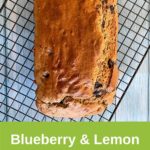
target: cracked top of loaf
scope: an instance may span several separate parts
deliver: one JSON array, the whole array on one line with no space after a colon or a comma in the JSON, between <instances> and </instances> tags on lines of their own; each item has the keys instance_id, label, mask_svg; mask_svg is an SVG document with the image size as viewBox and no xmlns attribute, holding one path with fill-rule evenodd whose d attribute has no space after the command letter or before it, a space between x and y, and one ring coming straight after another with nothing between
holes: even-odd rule
<instances>
[{"instance_id":1,"label":"cracked top of loaf","mask_svg":"<svg viewBox=\"0 0 150 150\"><path fill-rule=\"evenodd\" d=\"M95 107L97 112L103 96L108 94L114 92L116 85L117 79L116 54L117 17L116 6L116 0L43 0L35 0L35 12L34 10L36 26L35 27L35 48L34 52L35 58L35 79L38 86L37 93L37 100L40 108L44 104L48 106L43 106L43 113L47 109L51 109L55 110L52 114L57 114L57 108L60 108L68 113L67 108L74 113L72 109L75 109L75 115L80 108L84 113L80 112L80 116L85 116L86 112L89 113L90 106L92 112ZM61 112L62 115L56 115L57 116L68 116ZM84 106L84 102L89 104L88 106ZM79 107L84 107L83 110Z\"/></svg>"}]
</instances>

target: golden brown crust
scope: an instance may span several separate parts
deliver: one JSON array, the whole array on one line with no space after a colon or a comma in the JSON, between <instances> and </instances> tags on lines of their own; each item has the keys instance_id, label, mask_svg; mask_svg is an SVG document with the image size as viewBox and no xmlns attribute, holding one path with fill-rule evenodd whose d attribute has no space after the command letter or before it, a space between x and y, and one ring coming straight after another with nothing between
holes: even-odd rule
<instances>
[{"instance_id":1,"label":"golden brown crust","mask_svg":"<svg viewBox=\"0 0 150 150\"><path fill-rule=\"evenodd\" d=\"M94 86L97 77L98 71L97 60L101 57L100 50L103 45L103 37L98 23L101 21L101 15L97 12L96 8L99 4L99 0L86 1L84 0L58 0L60 1L52 0L36 0L35 3L35 19L36 23L35 52L35 63L35 71L36 81L39 86L37 94L38 98L44 101L43 97L47 98L53 102L58 102L67 96L70 96L75 99L84 99L91 98L93 94ZM45 72L49 72L49 77L44 81L42 77ZM50 55L48 51L53 51L53 54Z\"/></svg>"},{"instance_id":2,"label":"golden brown crust","mask_svg":"<svg viewBox=\"0 0 150 150\"><path fill-rule=\"evenodd\" d=\"M38 87L37 92L37 106L41 112L47 115L57 117L77 118L97 114L102 111L110 104L111 104L115 95L115 90L118 77L118 70L116 64L117 18L116 1L112 0L92 0L88 1L84 0L58 0L60 1L52 0L35 0L35 20L36 24L35 31L35 77ZM95 82L97 82L102 86L95 88ZM101 95L93 95L94 91Z\"/></svg>"},{"instance_id":3,"label":"golden brown crust","mask_svg":"<svg viewBox=\"0 0 150 150\"><path fill-rule=\"evenodd\" d=\"M40 111L49 116L57 117L72 118L77 118L84 117L97 114L104 111L104 109L109 105L107 104L111 104L115 95L115 91L104 95L103 98L93 99L88 99L83 101L79 100L76 100L70 97L66 97L66 99L62 102L64 103L55 103L51 104L49 103L45 103L41 101L40 100L36 101L37 107L38 107Z\"/></svg>"}]
</instances>

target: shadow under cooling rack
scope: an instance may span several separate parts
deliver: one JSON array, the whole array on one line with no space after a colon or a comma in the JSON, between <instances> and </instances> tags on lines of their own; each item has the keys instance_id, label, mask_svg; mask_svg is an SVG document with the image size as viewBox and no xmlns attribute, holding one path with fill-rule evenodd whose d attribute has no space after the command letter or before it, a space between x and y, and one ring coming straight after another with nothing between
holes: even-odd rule
<instances>
[{"instance_id":1,"label":"shadow under cooling rack","mask_svg":"<svg viewBox=\"0 0 150 150\"><path fill-rule=\"evenodd\" d=\"M1 9L0 18L0 121L110 121L132 81L149 49L149 23L150 25L149 14L150 16L149 7L150 3L149 0L118 0L119 16L119 27L118 50L118 64L120 72L117 91L116 97L113 104L106 109L103 114L93 116L84 118L74 119L53 118L45 116L36 110L35 101L36 97L35 92L36 86L34 82L34 58L33 60L34 32L33 5L33 0L7 0L6 6Z\"/></svg>"}]
</instances>

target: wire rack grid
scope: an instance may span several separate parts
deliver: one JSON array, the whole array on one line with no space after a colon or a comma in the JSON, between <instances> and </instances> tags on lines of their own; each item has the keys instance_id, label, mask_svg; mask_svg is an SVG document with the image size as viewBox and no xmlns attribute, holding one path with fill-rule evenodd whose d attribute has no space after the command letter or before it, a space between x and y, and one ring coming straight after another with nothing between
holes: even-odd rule
<instances>
[{"instance_id":1,"label":"wire rack grid","mask_svg":"<svg viewBox=\"0 0 150 150\"><path fill-rule=\"evenodd\" d=\"M53 118L44 115L37 111L35 104L36 95L35 94L36 86L34 82L34 59L33 55L34 39L34 22L33 11L34 5L33 0L4 0L0 5L1 9L0 10L0 121L48 121L52 122L59 121L110 121L123 98L126 92L138 70L146 55L150 47L149 46L150 41L149 36L149 26L150 22L149 17L150 13L149 9L150 1L148 0L118 0L119 16L119 27L118 50L118 64L120 72L117 91L116 97L114 103L105 110L103 114L101 114L89 117L76 119Z\"/></svg>"}]
</instances>

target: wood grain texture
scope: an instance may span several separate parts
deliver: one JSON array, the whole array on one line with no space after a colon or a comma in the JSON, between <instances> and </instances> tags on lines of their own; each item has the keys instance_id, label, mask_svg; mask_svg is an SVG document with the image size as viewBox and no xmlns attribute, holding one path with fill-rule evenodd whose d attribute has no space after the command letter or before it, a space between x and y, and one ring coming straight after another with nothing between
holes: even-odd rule
<instances>
[{"instance_id":1,"label":"wood grain texture","mask_svg":"<svg viewBox=\"0 0 150 150\"><path fill-rule=\"evenodd\" d=\"M11 15L11 20L6 22L6 28L9 30L6 30L6 34L8 38L7 43L7 67L7 77L8 75L7 82L7 86L10 87L7 92L8 98L7 97L8 105L9 106L8 109L7 114L12 117L8 117L8 121L14 121L13 117L14 118L21 120L25 119L25 118L24 114L31 115L31 117L33 112L31 109L29 113L29 107L28 109L25 105L21 105L21 103L27 104L26 103L30 104L32 100L24 96L28 94L29 92L29 88L26 88L33 85L33 81L28 79L34 78L33 77L33 62L28 60L28 59L33 60L33 54L30 53L32 53L33 45L30 41L29 43L27 39L29 36L29 31L22 27L24 26L28 29L30 29L31 31L32 26L23 18L30 18L33 22L33 17L30 17L30 13L27 11L23 11L23 8L22 10L18 4L14 8L14 3L13 3L9 1L7 3L7 7L13 9L13 12L10 13L7 9L6 13L6 17L7 16ZM22 6L26 7L27 10L31 10L33 9L31 5L26 5L26 3L21 3ZM28 118L24 121L32 121L31 118L26 117ZM24 16L22 17L18 17L17 13L18 14L22 14ZM21 33L20 37L15 33ZM13 21L18 23L14 24ZM34 94L31 96L34 97ZM12 100L15 99L16 101ZM17 92L20 91L19 93Z\"/></svg>"},{"instance_id":2,"label":"wood grain texture","mask_svg":"<svg viewBox=\"0 0 150 150\"><path fill-rule=\"evenodd\" d=\"M0 55L2 55L0 58L0 75L1 73L0 80L0 93L6 93L6 87L5 87L1 84L5 83L6 79L5 81L6 78L4 77L5 73L5 67L1 64L5 63L6 58L4 57L5 55L5 47L0 46L1 52L0 50ZM4 95L2 94L0 94L0 103L2 102L6 103L6 100ZM5 38L3 37L0 37L0 45L3 45L5 41ZM6 111L6 107L7 106L3 105L1 107L2 112L5 112ZM4 18L1 17L0 20L0 24L1 24L3 25L5 21ZM5 36L5 30L1 28L0 27L1 33L4 37ZM6 116L3 114L0 115L0 120L4 118ZM5 10L4 10L1 12L4 17L5 14ZM1 7L4 1L5 0L2 0L1 5L0 3L0 7ZM6 121L5 119L4 121Z\"/></svg>"},{"instance_id":3,"label":"wood grain texture","mask_svg":"<svg viewBox=\"0 0 150 150\"><path fill-rule=\"evenodd\" d=\"M150 51L149 49L148 60L148 85L149 83L148 90L148 104L149 102L148 109L148 121L150 121ZM149 34L149 38L150 40L150 36ZM150 46L150 43L149 44Z\"/></svg>"},{"instance_id":4,"label":"wood grain texture","mask_svg":"<svg viewBox=\"0 0 150 150\"><path fill-rule=\"evenodd\" d=\"M16 111L18 108L19 110L19 104L15 102L13 106L12 103L13 102L12 98L15 98L16 94L16 90L17 92L19 89L19 85L14 83L13 79L14 80L16 80L17 76L17 73L18 69L16 63L11 61L11 59L14 60L16 60L17 56L18 56L17 53L19 49L18 48L16 44L12 44L8 39L6 42L7 43L6 46L7 48L11 48L11 52L9 49L6 49L7 63L7 68L6 66L7 74L7 86L9 87L13 87L12 89L8 89L7 87L7 96L8 94L7 101L7 105L10 106L12 105L16 110L13 109L9 107L7 109L6 113L11 116L13 117L16 116L17 112ZM6 23L6 35L10 40L15 41L17 38L16 34L14 32L10 33L7 29L14 30L12 31L17 31L17 29L13 23L8 21ZM13 14L12 12L11 19L15 21L13 22L17 21L17 16L14 12ZM11 8L13 7L13 4L11 3L7 3L7 6ZM6 16L10 14L10 13L7 9L6 12ZM8 117L7 121L12 121L10 117ZM14 10L15 12L17 8L15 8ZM21 100L21 97L20 98Z\"/></svg>"},{"instance_id":5,"label":"wood grain texture","mask_svg":"<svg viewBox=\"0 0 150 150\"><path fill-rule=\"evenodd\" d=\"M148 79L149 77L148 82L149 86L148 87L148 103L149 101L148 110L148 119L150 122L150 41L149 41L148 46L149 44L149 48L148 59ZM150 21L149 23L149 32L148 37L149 39L150 40ZM149 11L150 9L150 3L148 9ZM148 18L149 18L149 22L150 20L150 14Z\"/></svg>"},{"instance_id":6,"label":"wood grain texture","mask_svg":"<svg viewBox=\"0 0 150 150\"><path fill-rule=\"evenodd\" d=\"M116 113L116 121L148 121L149 106L148 89L148 55L145 59L145 60L142 65L134 79L129 88L118 109Z\"/></svg>"},{"instance_id":7,"label":"wood grain texture","mask_svg":"<svg viewBox=\"0 0 150 150\"><path fill-rule=\"evenodd\" d=\"M150 119L150 114L149 110L150 106L150 94L149 96L150 90L150 80L149 82L150 74L150 62L149 57L150 59L150 54L148 54L136 75L133 81L121 103L117 111L115 117L114 115L113 121L149 121ZM143 17L147 15L147 12L145 11L141 11L139 12ZM144 25L148 30L150 26L149 26L148 22L144 22ZM149 6L148 3L145 3L144 7L148 10L149 10ZM138 5L141 6L143 5L143 1L138 1ZM149 43L145 40L144 44L148 47ZM139 22L137 23L142 24L142 20L138 19ZM119 2L123 4L125 1L126 0L121 1L119 0ZM148 35L147 33L146 38L149 38L149 34ZM140 34L144 35L144 31L142 34L142 31ZM136 47L136 44L133 45ZM129 25L127 22L127 26ZM136 37L138 36L136 33ZM119 18L122 19L122 17ZM133 19L134 21L134 18ZM140 57L139 58L140 60Z\"/></svg>"}]
</instances>

